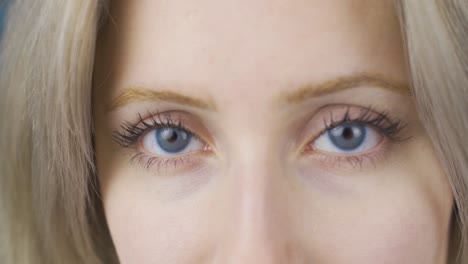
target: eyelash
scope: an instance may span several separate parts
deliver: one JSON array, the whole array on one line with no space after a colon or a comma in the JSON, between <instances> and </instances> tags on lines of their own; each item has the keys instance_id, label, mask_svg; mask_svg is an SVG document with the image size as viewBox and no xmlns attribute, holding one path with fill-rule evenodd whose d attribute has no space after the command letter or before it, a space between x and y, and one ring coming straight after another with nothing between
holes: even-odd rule
<instances>
[{"instance_id":1,"label":"eyelash","mask_svg":"<svg viewBox=\"0 0 468 264\"><path fill-rule=\"evenodd\" d=\"M121 131L114 131L113 136L114 140L121 146L127 148L133 148L138 150L130 159L131 164L136 163L142 165L146 170L155 167L159 170L165 166L166 168L172 165L176 168L177 166L185 163L191 161L192 157L188 155L184 155L169 157L158 157L149 155L139 150L138 151L139 140L149 131L160 128L169 127L182 129L192 134L200 140L204 145L209 146L198 134L186 128L180 119L175 123L169 113L148 113L148 118L143 118L139 113L137 123L126 122L121 125ZM400 132L408 125L399 120L390 118L388 113L375 111L372 107L366 107L361 110L359 116L351 119L350 112L351 106L348 106L342 118L338 120L334 120L332 111L330 111L330 119L323 118L324 128L307 144L309 144L328 131L338 126L349 123L358 123L371 126L379 131L385 137L393 141L404 141L408 139L400 136ZM385 150L384 148L376 153L365 153L358 155L318 155L320 159L329 164L340 164L344 162L361 167L365 160L373 164Z\"/></svg>"},{"instance_id":2,"label":"eyelash","mask_svg":"<svg viewBox=\"0 0 468 264\"><path fill-rule=\"evenodd\" d=\"M330 110L330 119L323 118L324 126L325 128L315 137L309 143L314 141L328 131L338 126L350 123L358 123L370 126L374 128L384 136L394 142L401 142L409 139L412 137L401 137L401 132L408 124L404 123L400 120L390 118L388 112L381 112L374 110L369 106L362 109L358 117L352 118L350 116L350 112L351 106L348 106L342 118L337 121L334 120L332 112ZM386 151L387 146L383 146L379 151L375 151L371 153L364 153L357 155L318 155L319 157L324 163L333 165L346 163L354 167L362 168L364 162L370 162L375 168L376 164L376 161L383 157L383 155Z\"/></svg>"},{"instance_id":3,"label":"eyelash","mask_svg":"<svg viewBox=\"0 0 468 264\"><path fill-rule=\"evenodd\" d=\"M123 132L115 131L113 136L115 141L120 145L124 147L130 147L136 145L141 137L150 130L167 127L171 127L181 129L191 133L201 139L196 133L188 129L183 125L182 121L174 122L170 114L166 113L166 114L158 112L154 114L147 113L150 119L149 122L144 121L149 118L144 118L138 113L138 121L135 123L125 122L121 127Z\"/></svg>"},{"instance_id":4,"label":"eyelash","mask_svg":"<svg viewBox=\"0 0 468 264\"><path fill-rule=\"evenodd\" d=\"M319 133L319 136L323 134L327 131L341 125L349 123L358 123L371 126L376 129L385 136L395 141L403 141L407 139L400 137L400 132L408 125L397 119L390 118L388 112L381 112L374 110L369 106L361 109L359 116L355 118L350 118L350 112L351 106L348 106L345 113L341 119L337 121L333 120L332 112L330 112L330 120L324 119L324 124L325 128Z\"/></svg>"},{"instance_id":5,"label":"eyelash","mask_svg":"<svg viewBox=\"0 0 468 264\"><path fill-rule=\"evenodd\" d=\"M185 155L178 156L165 158L166 157L160 157L150 156L142 152L140 152L130 158L130 163L133 164L141 164L144 168L148 170L154 168L159 172L163 166L166 170L171 164L176 169L178 165L183 164L190 161L191 159L189 156Z\"/></svg>"},{"instance_id":6,"label":"eyelash","mask_svg":"<svg viewBox=\"0 0 468 264\"><path fill-rule=\"evenodd\" d=\"M130 158L130 163L141 165L144 169L149 169L156 167L158 171L164 167L166 168L172 165L175 169L179 165L189 162L194 158L188 155L184 155L168 157L159 157L150 155L138 149L140 139L149 131L155 129L169 127L181 129L190 133L196 137L206 146L207 146L206 142L196 133L185 127L182 121L175 122L169 113L161 113L158 111L155 113L148 113L148 118L144 118L138 113L138 120L136 123L126 122L120 126L122 131L114 131L113 136L114 140L121 146L125 148L133 148L137 150L137 153Z\"/></svg>"}]
</instances>

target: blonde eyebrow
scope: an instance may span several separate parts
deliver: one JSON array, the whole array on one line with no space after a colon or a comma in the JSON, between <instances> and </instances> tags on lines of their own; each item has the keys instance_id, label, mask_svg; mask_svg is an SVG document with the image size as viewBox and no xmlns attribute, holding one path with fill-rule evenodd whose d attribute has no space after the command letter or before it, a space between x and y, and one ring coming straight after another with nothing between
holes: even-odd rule
<instances>
[{"instance_id":1,"label":"blonde eyebrow","mask_svg":"<svg viewBox=\"0 0 468 264\"><path fill-rule=\"evenodd\" d=\"M124 106L135 102L146 101L162 101L171 102L188 106L208 110L216 110L215 104L210 100L205 101L201 99L188 96L180 94L176 92L170 91L165 90L159 91L137 87L130 87L132 88L125 89L111 104L109 108L110 111Z\"/></svg>"},{"instance_id":2,"label":"blonde eyebrow","mask_svg":"<svg viewBox=\"0 0 468 264\"><path fill-rule=\"evenodd\" d=\"M278 101L281 103L293 104L297 104L314 97L317 97L334 93L344 90L364 86L370 86L385 89L394 92L409 96L411 96L411 92L408 84L396 81L379 74L363 73L359 73L353 75L340 77L318 84L308 84L290 93L286 92L280 94Z\"/></svg>"},{"instance_id":3,"label":"blonde eyebrow","mask_svg":"<svg viewBox=\"0 0 468 264\"><path fill-rule=\"evenodd\" d=\"M344 90L367 85L388 90L394 92L409 96L411 96L411 91L408 84L396 81L379 74L363 73L359 73L353 75L340 77L317 84L308 84L303 86L292 92L284 92L279 95L277 101L282 104L284 103L291 104L298 104L310 98L322 96L338 92ZM170 102L207 110L216 111L216 106L212 100L204 100L197 98L184 95L176 92L165 90L160 91L142 88L143 87L131 87L124 90L110 105L109 111L111 111L131 103L145 101L163 101Z\"/></svg>"}]
</instances>

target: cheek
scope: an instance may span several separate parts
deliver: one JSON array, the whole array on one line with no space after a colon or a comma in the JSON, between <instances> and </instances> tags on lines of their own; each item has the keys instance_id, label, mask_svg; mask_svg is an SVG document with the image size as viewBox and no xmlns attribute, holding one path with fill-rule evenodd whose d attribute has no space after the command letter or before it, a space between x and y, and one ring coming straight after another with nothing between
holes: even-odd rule
<instances>
[{"instance_id":1,"label":"cheek","mask_svg":"<svg viewBox=\"0 0 468 264\"><path fill-rule=\"evenodd\" d=\"M413 158L405 158L404 162L396 161L379 170L339 176L316 169L307 169L308 174L301 177L307 180L302 183L307 188L301 200L306 202L291 213L298 216L293 226L299 226L296 236L300 236L302 244L318 263L350 263L371 264L375 263L402 264L424 263L429 264L445 264L449 234L450 220L453 204L450 186L437 161L430 151L425 151L425 158L420 160L418 153L411 153Z\"/></svg>"},{"instance_id":2,"label":"cheek","mask_svg":"<svg viewBox=\"0 0 468 264\"><path fill-rule=\"evenodd\" d=\"M267 231L288 230L284 234L294 242L292 246L309 263L412 264L416 263L433 264L444 264L452 202L450 189L433 156L427 155L423 161L405 160L411 167L392 165L373 175L363 173L347 178L345 187L338 181L323 180L329 178L315 170L317 177L301 183L295 190L285 189L285 184L279 184L284 192L289 190L288 199L277 203L264 203L271 210L277 210L280 203L284 211L280 222ZM135 263L210 263L226 236L226 230L222 228L223 224L237 219L224 216L231 208L226 207L227 201L220 198L227 196L225 192L214 190L234 188L228 184L220 186L218 181L205 181L195 186L203 186L182 197L173 194L183 186L182 181L166 181L148 175L136 173L134 168L117 164L128 164L124 162L102 164L102 154L98 160L105 211L112 237L122 264ZM284 175L283 179L294 180L296 175ZM278 241L287 238L278 236ZM279 193L270 193L276 197Z\"/></svg>"},{"instance_id":3,"label":"cheek","mask_svg":"<svg viewBox=\"0 0 468 264\"><path fill-rule=\"evenodd\" d=\"M430 177L444 178L440 175L428 174L423 175L411 174L400 172L399 176L391 175L378 175L379 180L377 185L369 185L370 189L365 188L357 193L350 193L339 198L321 198L319 205L331 208L323 211L321 216L313 215L306 216L311 220L307 226L303 226L303 231L315 224L315 234L308 233L309 237L315 236L319 238L308 244L320 245L313 254L320 257L323 263L359 263L363 264L382 263L403 264L424 263L445 264L448 233L452 204L449 196L450 191L441 184L435 187L439 183ZM427 182L418 181L419 176L423 177ZM386 178L390 180L381 180Z\"/></svg>"},{"instance_id":4,"label":"cheek","mask_svg":"<svg viewBox=\"0 0 468 264\"><path fill-rule=\"evenodd\" d=\"M159 193L144 186L128 182L120 184L116 182L106 194L104 204L109 227L121 264L136 263L207 263L211 257L207 248L212 248L209 230L205 227L211 222L205 217L209 212L200 212L199 204L203 198L203 193L199 193L188 199L183 199L166 203L161 201Z\"/></svg>"},{"instance_id":5,"label":"cheek","mask_svg":"<svg viewBox=\"0 0 468 264\"><path fill-rule=\"evenodd\" d=\"M392 195L386 199L382 198L375 198L374 203L368 203L362 208L358 209L359 213L354 215L343 229L348 231L336 233L337 238L336 241L342 241L344 245L349 245L349 254L360 263L397 263L401 264L406 263L433 263L440 251L443 239L443 230L436 219L439 217L431 207L423 201L411 195L397 197Z\"/></svg>"}]
</instances>

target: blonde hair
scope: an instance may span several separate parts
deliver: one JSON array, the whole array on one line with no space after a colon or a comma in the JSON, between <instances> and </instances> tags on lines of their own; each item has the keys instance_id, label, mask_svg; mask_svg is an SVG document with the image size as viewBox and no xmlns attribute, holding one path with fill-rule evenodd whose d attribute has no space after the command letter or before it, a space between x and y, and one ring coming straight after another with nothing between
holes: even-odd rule
<instances>
[{"instance_id":1,"label":"blonde hair","mask_svg":"<svg viewBox=\"0 0 468 264\"><path fill-rule=\"evenodd\" d=\"M118 263L105 221L98 192L99 188L95 175L92 135L91 100L91 86L95 44L101 19L106 12L106 2L92 0L80 1L45 0L36 1L17 0L11 3L0 53L0 154L0 219L1 263ZM464 137L468 130L468 53L467 49L468 25L468 3L461 0L401 0L399 7L413 84L413 90L422 120L443 164L452 186L456 203L454 214L455 221L451 256L455 256L451 263L468 263L468 203L468 141Z\"/></svg>"},{"instance_id":2,"label":"blonde hair","mask_svg":"<svg viewBox=\"0 0 468 264\"><path fill-rule=\"evenodd\" d=\"M468 263L468 166L468 141L466 137L468 132L468 2L459 0L446 0L416 1L409 0L401 2L402 14L402 27L405 33L409 64L413 83L413 90L420 116L428 134L431 138L451 184L455 200L452 238L450 252L451 263Z\"/></svg>"},{"instance_id":3,"label":"blonde hair","mask_svg":"<svg viewBox=\"0 0 468 264\"><path fill-rule=\"evenodd\" d=\"M0 86L2 90L0 116L1 124L0 139L2 157L0 163L2 210L5 214L2 220L2 234L7 235L0 241L8 241L3 246L6 259L3 263L108 263L108 257L101 253L112 253L110 249L102 250L106 243L103 239L108 236L96 234L105 233L105 228L93 228L98 226L105 227L97 209L100 204L97 198L97 183L92 176L95 172L92 143L91 88L93 62L99 16L102 8L99 1L63 1L42 0L38 1L13 1L10 7L0 57L2 65L0 76Z\"/></svg>"}]
</instances>

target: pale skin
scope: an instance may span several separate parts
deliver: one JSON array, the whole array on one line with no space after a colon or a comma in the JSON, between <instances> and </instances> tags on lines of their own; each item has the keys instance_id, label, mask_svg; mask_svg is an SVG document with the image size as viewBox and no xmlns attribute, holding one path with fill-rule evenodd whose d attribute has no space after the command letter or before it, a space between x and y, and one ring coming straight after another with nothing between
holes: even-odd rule
<instances>
[{"instance_id":1,"label":"pale skin","mask_svg":"<svg viewBox=\"0 0 468 264\"><path fill-rule=\"evenodd\" d=\"M453 198L450 187L428 137L422 127L407 87L408 79L398 21L391 1L301 0L215 0L179 1L140 0L111 2L111 18L100 33L95 62L93 100L98 173L107 221L121 264L180 263L278 263L441 264L446 263ZM167 155L157 151L156 128L147 130L131 144L119 141L119 135L131 136L122 127L125 123L141 125L139 114L145 123L170 119L172 126L182 123L184 129L194 134L189 146L179 153ZM378 124L388 127L398 121L398 132L385 134L375 122L356 127L367 131L359 148L343 152L330 142L331 121L352 124L377 117L384 112L387 119Z\"/></svg>"}]
</instances>

